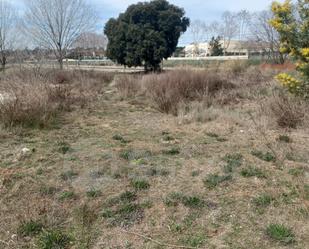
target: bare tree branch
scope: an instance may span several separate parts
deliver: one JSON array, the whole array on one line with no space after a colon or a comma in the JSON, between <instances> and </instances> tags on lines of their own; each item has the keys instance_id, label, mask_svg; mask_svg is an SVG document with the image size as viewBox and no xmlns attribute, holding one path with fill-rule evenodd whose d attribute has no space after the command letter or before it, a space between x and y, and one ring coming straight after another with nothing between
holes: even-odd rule
<instances>
[{"instance_id":1,"label":"bare tree branch","mask_svg":"<svg viewBox=\"0 0 309 249\"><path fill-rule=\"evenodd\" d=\"M76 40L82 33L94 30L97 19L97 15L92 6L88 5L85 0L25 0L27 9L24 20L24 26L27 31L39 46L53 50L61 69L63 68L63 60L65 57L68 50Z\"/></svg>"},{"instance_id":2,"label":"bare tree branch","mask_svg":"<svg viewBox=\"0 0 309 249\"><path fill-rule=\"evenodd\" d=\"M280 53L280 38L278 32L269 24L269 20L273 17L271 11L261 11L263 12L258 12L253 15L253 19L250 26L251 32L251 43L256 46L259 46L264 53L268 55L268 59L273 62L278 63L284 63L286 58L285 54Z\"/></svg>"},{"instance_id":3,"label":"bare tree branch","mask_svg":"<svg viewBox=\"0 0 309 249\"><path fill-rule=\"evenodd\" d=\"M17 15L15 10L10 3L5 0L0 0L0 57L1 69L4 70L7 63L7 55L8 51L12 49L13 47L16 36L15 37L16 31Z\"/></svg>"}]
</instances>

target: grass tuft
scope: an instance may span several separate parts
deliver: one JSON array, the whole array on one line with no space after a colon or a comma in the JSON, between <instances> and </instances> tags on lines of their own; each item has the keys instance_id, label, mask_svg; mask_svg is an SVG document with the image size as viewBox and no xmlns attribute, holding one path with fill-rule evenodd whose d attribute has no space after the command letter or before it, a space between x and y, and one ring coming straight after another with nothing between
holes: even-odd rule
<instances>
[{"instance_id":1,"label":"grass tuft","mask_svg":"<svg viewBox=\"0 0 309 249\"><path fill-rule=\"evenodd\" d=\"M135 188L135 190L145 190L150 188L150 184L145 180L141 179L132 179L131 182L131 186Z\"/></svg>"},{"instance_id":2,"label":"grass tuft","mask_svg":"<svg viewBox=\"0 0 309 249\"><path fill-rule=\"evenodd\" d=\"M26 237L30 237L34 236L38 234L42 231L43 227L42 223L38 221L31 220L29 221L22 222L18 228L17 233L21 236Z\"/></svg>"},{"instance_id":3,"label":"grass tuft","mask_svg":"<svg viewBox=\"0 0 309 249\"><path fill-rule=\"evenodd\" d=\"M253 203L258 207L266 207L270 205L274 200L274 199L271 195L265 194L263 194L253 199Z\"/></svg>"},{"instance_id":4,"label":"grass tuft","mask_svg":"<svg viewBox=\"0 0 309 249\"><path fill-rule=\"evenodd\" d=\"M163 150L163 154L167 155L171 155L172 156L180 154L180 148L176 147L171 148L166 150Z\"/></svg>"},{"instance_id":5,"label":"grass tuft","mask_svg":"<svg viewBox=\"0 0 309 249\"><path fill-rule=\"evenodd\" d=\"M281 135L278 137L278 141L287 143L291 143L292 141L292 140L289 136L285 135Z\"/></svg>"},{"instance_id":6,"label":"grass tuft","mask_svg":"<svg viewBox=\"0 0 309 249\"><path fill-rule=\"evenodd\" d=\"M92 189L90 189L90 190L86 192L87 197L91 198L95 198L99 197L102 193L100 190Z\"/></svg>"},{"instance_id":7,"label":"grass tuft","mask_svg":"<svg viewBox=\"0 0 309 249\"><path fill-rule=\"evenodd\" d=\"M241 166L243 161L243 157L240 153L237 153L233 154L228 154L222 159L227 163L224 167L224 172L227 173L231 173L235 170L234 169Z\"/></svg>"},{"instance_id":8,"label":"grass tuft","mask_svg":"<svg viewBox=\"0 0 309 249\"><path fill-rule=\"evenodd\" d=\"M255 150L251 152L252 155L264 161L268 162L272 162L276 161L276 158L272 153L268 152L264 153L261 151Z\"/></svg>"},{"instance_id":9,"label":"grass tuft","mask_svg":"<svg viewBox=\"0 0 309 249\"><path fill-rule=\"evenodd\" d=\"M230 175L226 175L210 174L204 179L204 183L207 188L212 189L216 187L220 184L224 182L232 180L232 176Z\"/></svg>"},{"instance_id":10,"label":"grass tuft","mask_svg":"<svg viewBox=\"0 0 309 249\"><path fill-rule=\"evenodd\" d=\"M48 231L43 231L39 238L38 245L40 249L63 249L68 248L69 245L72 240L71 236L68 235L58 230L52 230Z\"/></svg>"},{"instance_id":11,"label":"grass tuft","mask_svg":"<svg viewBox=\"0 0 309 249\"><path fill-rule=\"evenodd\" d=\"M245 168L241 170L240 174L244 177L252 177L263 178L267 178L265 173L260 169L256 167L250 166L247 168Z\"/></svg>"},{"instance_id":12,"label":"grass tuft","mask_svg":"<svg viewBox=\"0 0 309 249\"><path fill-rule=\"evenodd\" d=\"M72 191L65 191L61 193L59 197L59 200L64 201L64 200L73 199L76 197L75 193Z\"/></svg>"},{"instance_id":13,"label":"grass tuft","mask_svg":"<svg viewBox=\"0 0 309 249\"><path fill-rule=\"evenodd\" d=\"M206 235L198 234L193 234L195 235L190 235L183 239L182 240L184 244L190 247L197 248L199 248L205 244L207 237Z\"/></svg>"},{"instance_id":14,"label":"grass tuft","mask_svg":"<svg viewBox=\"0 0 309 249\"><path fill-rule=\"evenodd\" d=\"M112 139L120 142L124 144L128 143L128 142L123 136L119 134L115 134L112 138L114 138Z\"/></svg>"},{"instance_id":15,"label":"grass tuft","mask_svg":"<svg viewBox=\"0 0 309 249\"><path fill-rule=\"evenodd\" d=\"M137 198L136 194L128 191L123 193L118 196L113 198L107 202L107 207L103 209L102 217L106 219L110 225L115 226L126 226L134 224L135 222L139 222L143 218L144 214L144 209L148 207L147 205L140 204L136 202Z\"/></svg>"},{"instance_id":16,"label":"grass tuft","mask_svg":"<svg viewBox=\"0 0 309 249\"><path fill-rule=\"evenodd\" d=\"M58 152L63 154L67 154L70 150L71 149L70 144L64 141L59 141L61 142L57 142Z\"/></svg>"},{"instance_id":17,"label":"grass tuft","mask_svg":"<svg viewBox=\"0 0 309 249\"><path fill-rule=\"evenodd\" d=\"M272 239L285 244L290 244L295 242L295 236L290 228L288 228L285 226L281 224L271 224L267 227L266 231L267 235Z\"/></svg>"},{"instance_id":18,"label":"grass tuft","mask_svg":"<svg viewBox=\"0 0 309 249\"><path fill-rule=\"evenodd\" d=\"M165 205L169 207L176 206L178 206L180 203L187 207L192 208L201 208L205 206L206 206L206 202L199 197L197 196L187 196L181 193L177 192L173 192L168 195L167 196L164 200Z\"/></svg>"}]
</instances>

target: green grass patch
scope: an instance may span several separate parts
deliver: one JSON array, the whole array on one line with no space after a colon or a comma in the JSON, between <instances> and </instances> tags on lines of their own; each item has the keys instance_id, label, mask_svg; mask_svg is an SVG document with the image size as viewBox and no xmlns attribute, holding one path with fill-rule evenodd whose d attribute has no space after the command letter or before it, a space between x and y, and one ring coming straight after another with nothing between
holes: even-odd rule
<instances>
[{"instance_id":1,"label":"green grass patch","mask_svg":"<svg viewBox=\"0 0 309 249\"><path fill-rule=\"evenodd\" d=\"M240 153L236 153L234 154L228 154L224 156L223 160L227 163L224 167L223 169L225 173L231 173L235 170L234 169L241 166L243 161L243 157Z\"/></svg>"},{"instance_id":2,"label":"green grass patch","mask_svg":"<svg viewBox=\"0 0 309 249\"><path fill-rule=\"evenodd\" d=\"M144 215L144 209L150 207L144 203L142 204L137 203L137 197L135 193L127 191L123 193L118 196L111 199L107 202L106 206L103 210L102 215L110 225L115 226L131 225L143 219Z\"/></svg>"},{"instance_id":3,"label":"green grass patch","mask_svg":"<svg viewBox=\"0 0 309 249\"><path fill-rule=\"evenodd\" d=\"M93 188L94 189L90 189L90 190L86 192L87 197L92 198L96 198L100 196L101 196L102 192L99 190L97 190Z\"/></svg>"},{"instance_id":4,"label":"green grass patch","mask_svg":"<svg viewBox=\"0 0 309 249\"><path fill-rule=\"evenodd\" d=\"M196 196L184 196L182 199L182 204L187 207L194 208L200 208L205 206L205 201L200 198Z\"/></svg>"},{"instance_id":5,"label":"green grass patch","mask_svg":"<svg viewBox=\"0 0 309 249\"><path fill-rule=\"evenodd\" d=\"M192 171L191 174L192 177L196 177L200 175L201 171L200 173L200 170L194 170L196 171Z\"/></svg>"},{"instance_id":6,"label":"green grass patch","mask_svg":"<svg viewBox=\"0 0 309 249\"><path fill-rule=\"evenodd\" d=\"M58 230L52 230L48 231L43 231L40 236L38 242L38 247L41 249L64 249L68 248L69 244L73 241L72 237Z\"/></svg>"},{"instance_id":7,"label":"green grass patch","mask_svg":"<svg viewBox=\"0 0 309 249\"><path fill-rule=\"evenodd\" d=\"M253 204L254 202L255 206L260 207L264 207L264 208L270 205L271 205L271 204L274 200L274 199L271 195L265 194L263 194L253 199Z\"/></svg>"},{"instance_id":8,"label":"green grass patch","mask_svg":"<svg viewBox=\"0 0 309 249\"><path fill-rule=\"evenodd\" d=\"M182 239L181 238L182 243L183 243L187 246L195 248L199 248L205 244L207 239L207 236L203 234L192 234L194 235L189 235Z\"/></svg>"},{"instance_id":9,"label":"green grass patch","mask_svg":"<svg viewBox=\"0 0 309 249\"><path fill-rule=\"evenodd\" d=\"M129 191L127 191L120 194L121 195L112 198L107 201L107 206L112 206L116 205L120 203L124 203L133 202L137 199L137 197L136 193Z\"/></svg>"},{"instance_id":10,"label":"green grass patch","mask_svg":"<svg viewBox=\"0 0 309 249\"><path fill-rule=\"evenodd\" d=\"M216 133L208 132L204 134L206 134L206 136L207 136L213 140L217 141L218 142L224 142L228 141L228 139L221 137L217 134ZM207 144L211 142L212 141L205 141L205 144Z\"/></svg>"},{"instance_id":11,"label":"green grass patch","mask_svg":"<svg viewBox=\"0 0 309 249\"><path fill-rule=\"evenodd\" d=\"M304 199L309 201L309 184L305 184L304 187Z\"/></svg>"},{"instance_id":12,"label":"green grass patch","mask_svg":"<svg viewBox=\"0 0 309 249\"><path fill-rule=\"evenodd\" d=\"M75 199L76 196L74 192L72 191L65 191L61 193L59 197L59 200L63 201L66 200L71 199Z\"/></svg>"},{"instance_id":13,"label":"green grass patch","mask_svg":"<svg viewBox=\"0 0 309 249\"><path fill-rule=\"evenodd\" d=\"M178 192L174 192L167 195L167 196L164 200L165 205L169 207L176 206L177 206L180 204L190 208L201 208L206 206L206 202L199 197L197 196L188 196Z\"/></svg>"},{"instance_id":14,"label":"green grass patch","mask_svg":"<svg viewBox=\"0 0 309 249\"><path fill-rule=\"evenodd\" d=\"M170 155L172 156L180 154L180 148L178 147L172 147L172 148L165 150L162 151L162 153L166 155Z\"/></svg>"},{"instance_id":15,"label":"green grass patch","mask_svg":"<svg viewBox=\"0 0 309 249\"><path fill-rule=\"evenodd\" d=\"M124 144L129 143L129 141L125 139L122 135L118 134L116 134L111 138L114 138L112 139L120 142Z\"/></svg>"},{"instance_id":16,"label":"green grass patch","mask_svg":"<svg viewBox=\"0 0 309 249\"><path fill-rule=\"evenodd\" d=\"M109 222L114 225L130 225L142 219L144 215L144 211L142 207L138 204L134 203L126 203L124 204L119 206L116 210L112 210L110 209L106 211L103 213L103 217L109 219Z\"/></svg>"},{"instance_id":17,"label":"green grass patch","mask_svg":"<svg viewBox=\"0 0 309 249\"><path fill-rule=\"evenodd\" d=\"M268 162L272 162L276 161L276 158L272 153L268 152L264 153L261 151L255 150L251 152L252 155L264 161Z\"/></svg>"},{"instance_id":18,"label":"green grass patch","mask_svg":"<svg viewBox=\"0 0 309 249\"><path fill-rule=\"evenodd\" d=\"M221 137L217 134L212 132L209 132L205 133L208 137L214 138L218 138Z\"/></svg>"},{"instance_id":19,"label":"green grass patch","mask_svg":"<svg viewBox=\"0 0 309 249\"><path fill-rule=\"evenodd\" d=\"M204 184L207 188L212 189L216 187L220 184L224 182L232 180L232 176L228 174L229 175L227 175L210 174L203 180Z\"/></svg>"},{"instance_id":20,"label":"green grass patch","mask_svg":"<svg viewBox=\"0 0 309 249\"><path fill-rule=\"evenodd\" d=\"M249 177L266 178L267 178L265 173L260 169L256 167L250 166L246 168L243 168L240 173L242 176L247 178Z\"/></svg>"},{"instance_id":21,"label":"green grass patch","mask_svg":"<svg viewBox=\"0 0 309 249\"><path fill-rule=\"evenodd\" d=\"M229 140L227 138L219 137L216 139L218 142L226 142Z\"/></svg>"},{"instance_id":22,"label":"green grass patch","mask_svg":"<svg viewBox=\"0 0 309 249\"><path fill-rule=\"evenodd\" d=\"M31 221L26 221L22 222L18 228L17 233L19 235L25 237L31 237L37 235L41 232L43 228L43 224L39 221L29 220Z\"/></svg>"},{"instance_id":23,"label":"green grass patch","mask_svg":"<svg viewBox=\"0 0 309 249\"><path fill-rule=\"evenodd\" d=\"M294 168L289 170L288 173L293 176L297 177L302 176L305 174L305 168L303 167L297 167L299 168Z\"/></svg>"},{"instance_id":24,"label":"green grass patch","mask_svg":"<svg viewBox=\"0 0 309 249\"><path fill-rule=\"evenodd\" d=\"M281 135L278 137L278 141L287 143L291 143L292 141L292 140L289 136L285 135Z\"/></svg>"},{"instance_id":25,"label":"green grass patch","mask_svg":"<svg viewBox=\"0 0 309 249\"><path fill-rule=\"evenodd\" d=\"M290 228L287 227L281 224L270 224L266 229L266 234L272 239L276 241L280 242L284 244L290 244L295 242L295 236Z\"/></svg>"},{"instance_id":26,"label":"green grass patch","mask_svg":"<svg viewBox=\"0 0 309 249\"><path fill-rule=\"evenodd\" d=\"M167 132L164 132L162 133L163 137L163 141L170 142L168 141L173 141L176 139L174 137Z\"/></svg>"},{"instance_id":27,"label":"green grass patch","mask_svg":"<svg viewBox=\"0 0 309 249\"><path fill-rule=\"evenodd\" d=\"M293 203L295 199L299 197L299 191L295 189L293 189L290 191L281 193L280 196L279 195L281 201L286 204L291 204Z\"/></svg>"},{"instance_id":28,"label":"green grass patch","mask_svg":"<svg viewBox=\"0 0 309 249\"><path fill-rule=\"evenodd\" d=\"M149 189L150 188L150 184L148 183L149 182L143 179L132 179L131 181L131 185L134 189L138 191L143 190Z\"/></svg>"},{"instance_id":29,"label":"green grass patch","mask_svg":"<svg viewBox=\"0 0 309 249\"><path fill-rule=\"evenodd\" d=\"M132 161L137 161L141 159L151 157L152 155L152 153L151 152L147 150L143 150L139 151L131 149L127 149L129 150L122 150L119 155L119 157L125 160Z\"/></svg>"},{"instance_id":30,"label":"green grass patch","mask_svg":"<svg viewBox=\"0 0 309 249\"><path fill-rule=\"evenodd\" d=\"M71 149L70 144L64 141L61 141L57 142L57 151L62 154L67 154Z\"/></svg>"}]
</instances>

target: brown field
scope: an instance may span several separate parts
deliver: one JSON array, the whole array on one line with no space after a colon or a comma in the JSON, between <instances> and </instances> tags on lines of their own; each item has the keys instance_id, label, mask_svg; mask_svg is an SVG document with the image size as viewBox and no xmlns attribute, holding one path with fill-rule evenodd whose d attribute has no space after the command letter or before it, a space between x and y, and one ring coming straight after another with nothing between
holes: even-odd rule
<instances>
[{"instance_id":1,"label":"brown field","mask_svg":"<svg viewBox=\"0 0 309 249\"><path fill-rule=\"evenodd\" d=\"M0 77L0 93L9 93L9 98L0 104L0 248L28 248L51 249L73 248L132 249L186 248L277 249L281 248L302 249L309 248L309 132L308 103L287 94L272 78L276 73L290 68L275 68L244 65L240 63L233 62L201 70L183 68L159 74L121 74L89 71L13 70Z\"/></svg>"}]
</instances>

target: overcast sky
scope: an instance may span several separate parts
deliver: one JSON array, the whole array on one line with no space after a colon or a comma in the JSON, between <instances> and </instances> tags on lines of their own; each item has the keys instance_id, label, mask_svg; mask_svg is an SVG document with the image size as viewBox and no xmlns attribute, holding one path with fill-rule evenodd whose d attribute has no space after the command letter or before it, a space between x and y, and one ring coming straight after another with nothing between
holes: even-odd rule
<instances>
[{"instance_id":1,"label":"overcast sky","mask_svg":"<svg viewBox=\"0 0 309 249\"><path fill-rule=\"evenodd\" d=\"M269 8L271 3L274 0L170 0L170 2L184 8L188 17L192 20L199 19L209 22L219 19L223 12L227 10L232 11L238 11L244 9L251 11L258 11L263 10ZM117 17L119 13L125 11L128 6L133 3L140 2L137 0L85 0L87 1L95 6L100 15L102 21L99 25L98 32L102 30L105 23L111 17ZM23 0L7 0L13 3L22 11L24 9L23 4ZM182 45L188 43L190 39L186 34L181 41Z\"/></svg>"}]
</instances>

